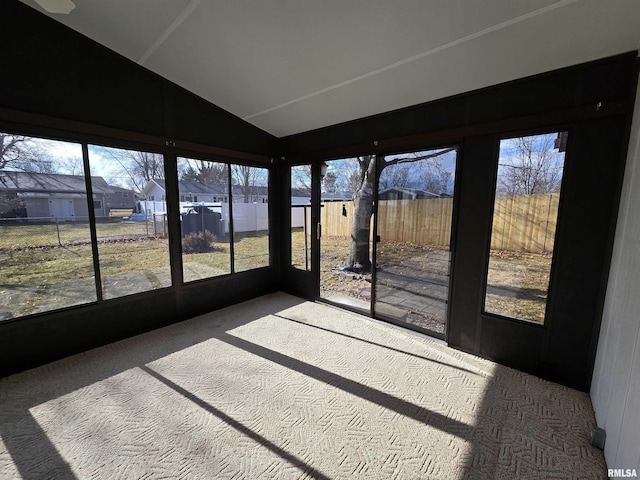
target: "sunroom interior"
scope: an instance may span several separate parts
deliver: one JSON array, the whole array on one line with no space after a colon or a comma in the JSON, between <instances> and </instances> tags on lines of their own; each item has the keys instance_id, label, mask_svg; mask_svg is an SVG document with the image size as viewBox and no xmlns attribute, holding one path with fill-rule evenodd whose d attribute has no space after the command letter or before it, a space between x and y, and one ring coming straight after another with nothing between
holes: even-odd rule
<instances>
[{"instance_id":1,"label":"sunroom interior","mask_svg":"<svg viewBox=\"0 0 640 480\"><path fill-rule=\"evenodd\" d=\"M415 421L424 421L406 398L374 390L366 382L389 373L367 365L368 380L350 380L305 362L311 345L283 357L288 341L306 345L305 334L322 338L333 328L343 340L418 356L430 349L438 352L432 360L466 355L466 374L485 374L484 390L502 388L487 367L511 369L550 395L584 395L593 420L583 424L586 448L603 448L607 468L640 471L639 435L640 357L638 209L640 205L640 108L637 92L640 4L633 1L547 0L484 2L332 2L202 2L198 0L119 2L8 0L0 3L0 272L0 386L27 397L36 380L29 372L86 362L82 375L108 377L108 369L98 360L132 352L149 361L138 369L261 445L295 470L219 470L219 477L246 476L330 478L348 473L314 461L313 454L253 432L186 388L178 377L164 378L151 365L172 348L203 348L210 328L217 341L288 368ZM16 459L19 442L9 427L0 429L0 465L12 464L25 479L37 462ZM472 477L482 455L477 450L442 478ZM517 464L496 447L507 466L493 475L525 475L540 464ZM379 476L422 475L436 479L435 466L422 462L423 470L369 470ZM81 477L89 472L60 453L53 455L62 475ZM428 417L444 433L469 438L462 418L451 424ZM125 343L168 327L173 347L160 347L157 339ZM580 451L590 479L606 476L590 452ZM263 335L260 347L224 328ZM262 324L239 318L262 309L271 317ZM336 352L336 367L361 358ZM365 475L367 460L359 459L349 473ZM257 372L263 389L274 373ZM420 387L407 380L404 390L415 393ZM47 451L60 450L53 440L44 442ZM32 421L40 406L28 403ZM301 325L314 329L294 337ZM47 429L29 424L38 436ZM540 460L551 471L555 460ZM321 363L332 354L322 349Z\"/></svg>"}]
</instances>

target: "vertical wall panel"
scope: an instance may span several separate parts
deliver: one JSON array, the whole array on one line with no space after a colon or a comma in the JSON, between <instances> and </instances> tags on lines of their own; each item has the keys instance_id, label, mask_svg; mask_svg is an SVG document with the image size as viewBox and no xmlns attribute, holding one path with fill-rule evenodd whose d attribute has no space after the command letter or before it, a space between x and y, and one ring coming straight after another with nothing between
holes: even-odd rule
<instances>
[{"instance_id":1,"label":"vertical wall panel","mask_svg":"<svg viewBox=\"0 0 640 480\"><path fill-rule=\"evenodd\" d=\"M453 255L455 259L452 270L452 283L451 306L447 341L451 346L476 353L480 351L481 322L479 318L481 301L483 293L483 279L486 268L486 250L488 246L492 214L491 209L493 186L493 178L495 174L497 150L497 143L493 137L480 137L466 140L462 148L462 163L461 174L458 179L460 194L458 218L467 220L458 222L458 230Z\"/></svg>"},{"instance_id":2,"label":"vertical wall panel","mask_svg":"<svg viewBox=\"0 0 640 480\"><path fill-rule=\"evenodd\" d=\"M592 376L593 349L595 342L594 334L600 322L602 305L609 266L609 257L618 206L619 184L623 170L625 139L627 120L623 117L610 117L577 124L570 132L558 220L558 227L549 293L547 316L547 336L544 357L544 368L549 374L549 379L580 389L589 389Z\"/></svg>"},{"instance_id":3,"label":"vertical wall panel","mask_svg":"<svg viewBox=\"0 0 640 480\"><path fill-rule=\"evenodd\" d=\"M196 96L16 0L0 0L0 108L48 116L55 120L72 120L93 126L117 128L135 136L140 133L271 156L279 149L276 138L216 106ZM96 305L77 307L59 312L49 312L16 321L0 322L0 376L12 373L183 319L187 316L260 295L278 288L279 278L274 267L244 273L241 278L210 280L189 289L182 302L180 233L177 227L177 181L174 155L167 154L167 176L169 217L173 268L173 287L117 299Z\"/></svg>"},{"instance_id":4,"label":"vertical wall panel","mask_svg":"<svg viewBox=\"0 0 640 480\"><path fill-rule=\"evenodd\" d=\"M1 0L0 5L0 107L148 134L242 151L270 155L276 153L277 138L193 94L29 7L15 0Z\"/></svg>"},{"instance_id":5,"label":"vertical wall panel","mask_svg":"<svg viewBox=\"0 0 640 480\"><path fill-rule=\"evenodd\" d=\"M598 424L607 431L605 455L609 468L640 468L638 446L640 442L640 314L640 296L637 289L640 284L640 184L640 96L637 96L626 170L610 275L593 377L591 393Z\"/></svg>"}]
</instances>

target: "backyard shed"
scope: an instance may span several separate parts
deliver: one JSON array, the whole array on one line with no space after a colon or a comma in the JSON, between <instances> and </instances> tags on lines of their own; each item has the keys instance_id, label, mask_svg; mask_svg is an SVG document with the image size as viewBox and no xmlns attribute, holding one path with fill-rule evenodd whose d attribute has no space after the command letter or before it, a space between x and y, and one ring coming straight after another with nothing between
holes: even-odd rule
<instances>
[{"instance_id":1,"label":"backyard shed","mask_svg":"<svg viewBox=\"0 0 640 480\"><path fill-rule=\"evenodd\" d=\"M10 171L0 171L0 218L24 218L35 221L51 220L56 221L68 221L79 220L86 221L88 217L85 180L83 176ZM91 177L92 181L94 201L94 208L96 217L103 217L108 216L109 209L107 199L113 190L102 177Z\"/></svg>"}]
</instances>

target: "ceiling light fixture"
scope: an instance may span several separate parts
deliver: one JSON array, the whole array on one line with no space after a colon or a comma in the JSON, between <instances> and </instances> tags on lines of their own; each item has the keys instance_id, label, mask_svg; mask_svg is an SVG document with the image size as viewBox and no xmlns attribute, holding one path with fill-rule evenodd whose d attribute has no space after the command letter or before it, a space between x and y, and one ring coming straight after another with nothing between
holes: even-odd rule
<instances>
[{"instance_id":1,"label":"ceiling light fixture","mask_svg":"<svg viewBox=\"0 0 640 480\"><path fill-rule=\"evenodd\" d=\"M70 0L35 0L36 3L49 13L58 14L68 14L75 9L76 5Z\"/></svg>"}]
</instances>

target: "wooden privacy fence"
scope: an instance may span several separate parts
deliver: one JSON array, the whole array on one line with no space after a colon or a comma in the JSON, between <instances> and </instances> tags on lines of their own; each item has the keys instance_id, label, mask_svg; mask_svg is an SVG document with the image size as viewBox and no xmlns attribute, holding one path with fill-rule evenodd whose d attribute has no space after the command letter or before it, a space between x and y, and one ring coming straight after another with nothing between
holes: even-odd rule
<instances>
[{"instance_id":1,"label":"wooden privacy fence","mask_svg":"<svg viewBox=\"0 0 640 480\"><path fill-rule=\"evenodd\" d=\"M552 252L557 221L559 193L526 195L500 196L496 199L493 221L491 249L518 251L537 253ZM378 208L378 233L383 241L402 242L440 246L448 246L450 241L453 202L453 198L439 198L435 199L399 200L380 201ZM325 202L321 210L321 222L323 226L323 235L350 237L353 218L353 201L345 202Z\"/></svg>"}]
</instances>

